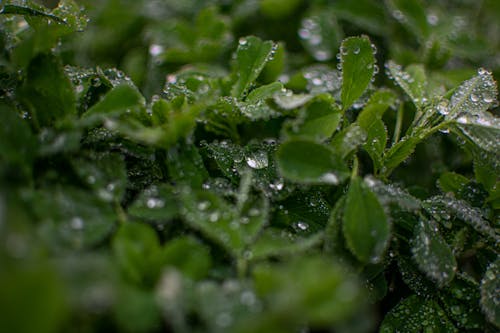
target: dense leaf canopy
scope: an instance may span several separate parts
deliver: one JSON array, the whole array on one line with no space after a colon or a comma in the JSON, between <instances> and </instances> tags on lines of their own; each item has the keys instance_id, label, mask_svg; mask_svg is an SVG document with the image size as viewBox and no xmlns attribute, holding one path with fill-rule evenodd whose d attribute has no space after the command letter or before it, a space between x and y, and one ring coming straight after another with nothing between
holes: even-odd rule
<instances>
[{"instance_id":1,"label":"dense leaf canopy","mask_svg":"<svg viewBox=\"0 0 500 333\"><path fill-rule=\"evenodd\" d=\"M497 332L500 327L499 285L500 221L500 124L496 78L500 73L500 2L496 0L309 0L162 0L64 0L58 1L0 0L0 297L0 331L20 333L83 332L208 332L221 333L284 332Z\"/></svg>"}]
</instances>

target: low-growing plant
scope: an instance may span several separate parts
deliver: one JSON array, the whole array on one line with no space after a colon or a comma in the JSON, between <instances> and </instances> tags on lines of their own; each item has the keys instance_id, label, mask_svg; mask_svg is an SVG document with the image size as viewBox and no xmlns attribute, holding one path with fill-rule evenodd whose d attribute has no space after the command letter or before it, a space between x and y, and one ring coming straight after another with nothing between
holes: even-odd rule
<instances>
[{"instance_id":1,"label":"low-growing plant","mask_svg":"<svg viewBox=\"0 0 500 333\"><path fill-rule=\"evenodd\" d=\"M459 15L473 8L472 2L455 7L456 16L444 14L456 2L386 1L210 1L210 6L200 1L82 1L90 8L85 12L74 0L61 0L53 10L31 1L2 1L0 16L0 185L0 329L6 332L338 332L494 332L500 328L499 296L500 120L496 115L498 90L493 73L483 67L498 69L499 35L492 22L500 17L496 1L485 1L477 13L482 25L475 25Z\"/></svg>"}]
</instances>

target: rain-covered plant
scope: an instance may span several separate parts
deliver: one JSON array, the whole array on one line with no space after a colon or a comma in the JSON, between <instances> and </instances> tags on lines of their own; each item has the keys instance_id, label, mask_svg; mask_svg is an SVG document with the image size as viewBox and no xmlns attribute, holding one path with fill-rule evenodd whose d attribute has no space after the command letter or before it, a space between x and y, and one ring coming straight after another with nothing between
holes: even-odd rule
<instances>
[{"instance_id":1,"label":"rain-covered plant","mask_svg":"<svg viewBox=\"0 0 500 333\"><path fill-rule=\"evenodd\" d=\"M499 71L500 9L497 1L428 1L408 0L316 1L286 0L236 1L80 1L88 7L84 12L74 0L61 0L53 10L30 1L0 1L0 225L0 332L373 332L496 332L500 327L499 293L500 127L495 76Z\"/></svg>"}]
</instances>

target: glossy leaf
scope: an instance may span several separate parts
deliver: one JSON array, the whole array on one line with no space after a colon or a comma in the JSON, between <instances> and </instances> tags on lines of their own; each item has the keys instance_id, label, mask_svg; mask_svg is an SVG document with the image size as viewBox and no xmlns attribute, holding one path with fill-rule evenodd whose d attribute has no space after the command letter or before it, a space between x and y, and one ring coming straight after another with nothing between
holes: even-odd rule
<instances>
[{"instance_id":1,"label":"glossy leaf","mask_svg":"<svg viewBox=\"0 0 500 333\"><path fill-rule=\"evenodd\" d=\"M354 123L344 129L335 135L331 141L330 145L335 152L344 158L348 157L367 141L367 132L361 127L358 124Z\"/></svg>"},{"instance_id":2,"label":"glossy leaf","mask_svg":"<svg viewBox=\"0 0 500 333\"><path fill-rule=\"evenodd\" d=\"M283 176L291 180L304 183L327 184L336 185L345 180L348 175L346 166L339 156L327 147L308 140L298 139L294 139L283 143L277 153L277 158L278 166Z\"/></svg>"},{"instance_id":3,"label":"glossy leaf","mask_svg":"<svg viewBox=\"0 0 500 333\"><path fill-rule=\"evenodd\" d=\"M364 36L360 37L352 37L345 39L342 43L340 48L342 71L342 92L341 97L343 110L346 110L361 96L368 86L375 72L375 60L371 43L368 37Z\"/></svg>"},{"instance_id":4,"label":"glossy leaf","mask_svg":"<svg viewBox=\"0 0 500 333\"><path fill-rule=\"evenodd\" d=\"M366 134L366 142L363 146L370 156L374 163L375 169L376 171L382 167L382 156L387 144L387 132L382 117L387 109L395 103L395 97L393 93L389 91L380 90L372 95L364 108L358 116L356 123L363 129Z\"/></svg>"},{"instance_id":5,"label":"glossy leaf","mask_svg":"<svg viewBox=\"0 0 500 333\"><path fill-rule=\"evenodd\" d=\"M37 200L36 206L37 214L42 222L40 228L42 233L55 248L69 248L80 249L95 246L104 240L112 231L117 218L114 212L110 206L100 198L89 192L79 189L69 187L65 188L57 187L52 189L46 189L36 194Z\"/></svg>"},{"instance_id":6,"label":"glossy leaf","mask_svg":"<svg viewBox=\"0 0 500 333\"><path fill-rule=\"evenodd\" d=\"M356 177L351 180L347 195L344 209L343 222L343 231L348 247L357 258L363 262L377 262L381 260L390 238L390 226L389 221L382 207L374 193L368 188L360 178Z\"/></svg>"},{"instance_id":7,"label":"glossy leaf","mask_svg":"<svg viewBox=\"0 0 500 333\"><path fill-rule=\"evenodd\" d=\"M341 119L341 111L336 105L333 100L329 95L324 94L316 97L307 104L301 111L297 120L297 122L292 125L293 129L292 130L293 134L303 137L309 137L313 139L322 139L329 138L336 131Z\"/></svg>"},{"instance_id":8,"label":"glossy leaf","mask_svg":"<svg viewBox=\"0 0 500 333\"><path fill-rule=\"evenodd\" d=\"M492 228L487 220L483 216L482 212L478 209L472 206L463 200L441 196L436 196L426 200L424 207L438 219L449 220L452 216L463 221L491 241L496 243L500 241L500 237L496 231Z\"/></svg>"},{"instance_id":9,"label":"glossy leaf","mask_svg":"<svg viewBox=\"0 0 500 333\"><path fill-rule=\"evenodd\" d=\"M426 38L430 34L431 28L429 24L425 10L423 6L420 1L416 0L389 0L388 2L393 12L393 16L403 24L408 26L415 35L420 38Z\"/></svg>"},{"instance_id":10,"label":"glossy leaf","mask_svg":"<svg viewBox=\"0 0 500 333\"><path fill-rule=\"evenodd\" d=\"M129 206L128 213L133 216L144 220L167 221L178 215L179 209L177 199L172 188L166 185L154 185L147 188L139 194L135 201Z\"/></svg>"},{"instance_id":11,"label":"glossy leaf","mask_svg":"<svg viewBox=\"0 0 500 333\"><path fill-rule=\"evenodd\" d=\"M484 111L482 114L475 114L471 116L466 115L458 117L454 126L456 133L467 141L472 145L472 149L477 152L477 158L485 160L483 161L492 166L494 170L500 170L500 144L498 138L500 135L500 118L494 116Z\"/></svg>"},{"instance_id":12,"label":"glossy leaf","mask_svg":"<svg viewBox=\"0 0 500 333\"><path fill-rule=\"evenodd\" d=\"M500 310L498 304L498 297L499 281L498 277L500 274L499 259L495 260L489 265L481 282L481 305L489 321L493 323L496 327L500 327Z\"/></svg>"},{"instance_id":13,"label":"glossy leaf","mask_svg":"<svg viewBox=\"0 0 500 333\"><path fill-rule=\"evenodd\" d=\"M272 41L263 41L256 37L247 37L241 39L236 54L236 65L235 72L237 79L231 91L232 96L241 98L247 91L252 83L257 79L267 62L272 59L275 46Z\"/></svg>"},{"instance_id":14,"label":"glossy leaf","mask_svg":"<svg viewBox=\"0 0 500 333\"><path fill-rule=\"evenodd\" d=\"M448 119L455 119L459 122L458 118L464 116L466 117L474 115L482 116L486 110L490 108L492 104L496 101L497 91L497 87L495 82L491 73L486 70L481 68L478 71L477 75L466 81L455 90L450 100L449 110L446 115Z\"/></svg>"},{"instance_id":15,"label":"glossy leaf","mask_svg":"<svg viewBox=\"0 0 500 333\"><path fill-rule=\"evenodd\" d=\"M405 70L399 65L392 61L389 61L386 65L387 71L391 78L397 82L397 83L411 99L414 104L420 109L428 100L428 97L426 93L427 85L427 80L423 65L410 65Z\"/></svg>"},{"instance_id":16,"label":"glossy leaf","mask_svg":"<svg viewBox=\"0 0 500 333\"><path fill-rule=\"evenodd\" d=\"M23 96L30 110L34 112L34 116L41 126L48 126L53 125L56 120L61 120L68 116L76 115L76 100L73 87L69 79L65 73L60 59L50 55L40 55L31 61L27 73L27 79L23 88Z\"/></svg>"},{"instance_id":17,"label":"glossy leaf","mask_svg":"<svg viewBox=\"0 0 500 333\"><path fill-rule=\"evenodd\" d=\"M442 286L448 283L453 279L457 265L455 258L450 248L437 231L439 230L435 222L431 220L425 220L421 219L415 227L414 236L412 243L412 250L414 258L420 269L430 278Z\"/></svg>"},{"instance_id":18,"label":"glossy leaf","mask_svg":"<svg viewBox=\"0 0 500 333\"><path fill-rule=\"evenodd\" d=\"M342 38L343 33L336 19L334 11L319 11L312 13L308 16L302 19L300 28L298 34L301 41L305 48L312 57L318 61L328 61L334 57L332 50L338 49Z\"/></svg>"},{"instance_id":19,"label":"glossy leaf","mask_svg":"<svg viewBox=\"0 0 500 333\"><path fill-rule=\"evenodd\" d=\"M414 295L403 300L387 314L382 323L380 330L381 333L388 333L403 330L406 332L415 332L415 333L427 330L438 332L456 332L457 330L448 319L445 313L442 309L436 302L431 300L429 301L422 299Z\"/></svg>"},{"instance_id":20,"label":"glossy leaf","mask_svg":"<svg viewBox=\"0 0 500 333\"><path fill-rule=\"evenodd\" d=\"M82 116L86 121L91 123L96 120L100 120L106 117L119 115L124 112L131 111L144 106L144 97L138 92L136 88L130 85L120 85L109 91L101 100L86 111Z\"/></svg>"}]
</instances>

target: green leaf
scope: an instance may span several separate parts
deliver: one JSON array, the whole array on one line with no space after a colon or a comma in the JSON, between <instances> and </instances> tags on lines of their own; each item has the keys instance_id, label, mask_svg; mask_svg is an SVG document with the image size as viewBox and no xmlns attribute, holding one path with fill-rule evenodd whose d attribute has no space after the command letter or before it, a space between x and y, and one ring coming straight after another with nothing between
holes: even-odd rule
<instances>
[{"instance_id":1,"label":"green leaf","mask_svg":"<svg viewBox=\"0 0 500 333\"><path fill-rule=\"evenodd\" d=\"M170 148L167 154L167 165L171 179L180 183L188 184L193 188L201 188L204 181L209 177L197 148L193 145L181 143L171 148Z\"/></svg>"},{"instance_id":2,"label":"green leaf","mask_svg":"<svg viewBox=\"0 0 500 333\"><path fill-rule=\"evenodd\" d=\"M427 84L426 74L423 66L414 64L409 66L404 70L401 66L397 64L393 61L389 61L386 65L387 70L390 77L397 82L397 83L410 98L417 108L420 108L429 100L426 92Z\"/></svg>"},{"instance_id":3,"label":"green leaf","mask_svg":"<svg viewBox=\"0 0 500 333\"><path fill-rule=\"evenodd\" d=\"M189 236L185 236L183 237L178 237L166 243L162 251L162 261L165 267L174 267L184 274L185 276L194 280L198 280L206 277L211 266L211 258L209 249L194 238Z\"/></svg>"},{"instance_id":4,"label":"green leaf","mask_svg":"<svg viewBox=\"0 0 500 333\"><path fill-rule=\"evenodd\" d=\"M9 14L29 16L42 17L53 20L59 23L64 23L63 19L55 15L48 13L43 10L41 10L43 7L39 5L36 5L30 1L29 1L27 6L22 6L14 4L5 4L0 11L0 14Z\"/></svg>"},{"instance_id":5,"label":"green leaf","mask_svg":"<svg viewBox=\"0 0 500 333\"><path fill-rule=\"evenodd\" d=\"M129 281L139 286L153 286L159 276L162 262L161 251L159 240L154 230L148 225L137 223L126 223L121 225L114 237L112 245L114 254L117 262L125 278Z\"/></svg>"},{"instance_id":6,"label":"green leaf","mask_svg":"<svg viewBox=\"0 0 500 333\"><path fill-rule=\"evenodd\" d=\"M344 112L362 95L370 83L375 72L375 60L371 43L368 37L363 36L361 37L351 37L344 40L340 48L342 71L342 87L341 98Z\"/></svg>"},{"instance_id":7,"label":"green leaf","mask_svg":"<svg viewBox=\"0 0 500 333\"><path fill-rule=\"evenodd\" d=\"M413 295L403 300L386 315L382 323L379 331L382 333L403 332L413 333L426 332L457 332L456 328L451 323L442 309L435 301L422 299L417 296Z\"/></svg>"},{"instance_id":8,"label":"green leaf","mask_svg":"<svg viewBox=\"0 0 500 333\"><path fill-rule=\"evenodd\" d=\"M241 254L245 246L237 217L237 213L233 207L227 202L218 196L211 192L199 191L193 191L189 189L185 189L181 194L182 206L181 213L188 224L193 228L200 231L203 235L222 246L230 253L237 257Z\"/></svg>"},{"instance_id":9,"label":"green leaf","mask_svg":"<svg viewBox=\"0 0 500 333\"><path fill-rule=\"evenodd\" d=\"M306 237L301 237L288 232L283 232L283 230L275 228L266 228L252 246L248 254L251 260L257 261L273 257L289 257L299 255L319 245L323 239L323 235L319 233Z\"/></svg>"},{"instance_id":10,"label":"green leaf","mask_svg":"<svg viewBox=\"0 0 500 333\"><path fill-rule=\"evenodd\" d=\"M271 306L268 311L284 318L288 321L298 318L305 320L313 327L330 327L361 310L363 293L356 279L352 276L341 266L322 257L314 256L309 256L295 259L278 265L261 265L256 267L253 272L255 286L257 293L269 301ZM297 321L296 325L301 323Z\"/></svg>"},{"instance_id":11,"label":"green leaf","mask_svg":"<svg viewBox=\"0 0 500 333\"><path fill-rule=\"evenodd\" d=\"M258 38L253 36L251 36L240 39L238 48L236 52L236 63L235 72L237 79L231 91L232 96L241 98L245 95L252 83L257 79L267 62L271 60L273 56L275 45L273 42L269 41L264 42Z\"/></svg>"},{"instance_id":12,"label":"green leaf","mask_svg":"<svg viewBox=\"0 0 500 333\"><path fill-rule=\"evenodd\" d=\"M450 120L455 120L460 123L460 117L464 116L466 120L468 117L473 115L484 116L484 112L490 108L496 100L497 93L497 87L492 74L481 67L478 71L477 75L466 81L455 90L450 100L449 110L447 112L446 117Z\"/></svg>"},{"instance_id":13,"label":"green leaf","mask_svg":"<svg viewBox=\"0 0 500 333\"><path fill-rule=\"evenodd\" d=\"M265 100L271 98L278 93L282 92L283 88L283 84L279 82L274 82L267 85L262 86L255 89L250 92L245 100L246 102L251 103L257 103L260 101Z\"/></svg>"},{"instance_id":14,"label":"green leaf","mask_svg":"<svg viewBox=\"0 0 500 333\"><path fill-rule=\"evenodd\" d=\"M314 98L314 95L310 94L280 94L275 96L274 97L274 101L278 107L284 110L293 110L297 108L301 107L307 104L310 100Z\"/></svg>"},{"instance_id":15,"label":"green leaf","mask_svg":"<svg viewBox=\"0 0 500 333\"><path fill-rule=\"evenodd\" d=\"M382 166L382 156L386 146L387 140L387 132L382 117L387 109L395 103L395 95L391 91L385 90L379 90L372 95L362 111L360 113L357 118L356 123L363 129L366 134L366 142L363 146L364 148L370 156L374 164L375 174Z\"/></svg>"},{"instance_id":16,"label":"green leaf","mask_svg":"<svg viewBox=\"0 0 500 333\"><path fill-rule=\"evenodd\" d=\"M104 119L107 117L111 117L120 115L128 111L132 111L136 112L138 108L144 107L145 103L144 98L136 88L131 85L125 84L113 88L97 103L87 110L82 116L86 123L92 124L96 122Z\"/></svg>"},{"instance_id":17,"label":"green leaf","mask_svg":"<svg viewBox=\"0 0 500 333\"><path fill-rule=\"evenodd\" d=\"M67 248L83 249L95 246L104 240L110 233L113 230L116 219L116 215L110 206L92 193L70 187L57 187L42 190L37 193L35 205L37 216L41 219L40 231L49 244L56 249Z\"/></svg>"},{"instance_id":18,"label":"green leaf","mask_svg":"<svg viewBox=\"0 0 500 333\"><path fill-rule=\"evenodd\" d=\"M116 153L111 153L109 154L93 154L87 158L76 159L73 163L76 172L83 182L93 189L98 197L104 201L113 202L120 202L124 195L127 179L125 164L123 157Z\"/></svg>"},{"instance_id":19,"label":"green leaf","mask_svg":"<svg viewBox=\"0 0 500 333\"><path fill-rule=\"evenodd\" d=\"M373 32L375 34L382 35L386 33L388 17L387 16L386 11L382 3L369 0L359 0L355 2L348 0L338 0L330 4L339 18L343 19L367 31Z\"/></svg>"},{"instance_id":20,"label":"green leaf","mask_svg":"<svg viewBox=\"0 0 500 333\"><path fill-rule=\"evenodd\" d=\"M179 209L177 199L174 193L174 189L167 185L162 184L158 185L152 185L139 194L136 200L129 206L128 211L129 214L135 217L146 220L163 221L167 221L172 219L178 215Z\"/></svg>"},{"instance_id":21,"label":"green leaf","mask_svg":"<svg viewBox=\"0 0 500 333\"><path fill-rule=\"evenodd\" d=\"M0 126L0 161L6 164L11 163L17 167L20 167L25 173L27 175L31 169L31 164L34 158L34 154L36 149L36 140L26 120L22 119L14 109L4 104L0 104L0 117L2 120Z\"/></svg>"},{"instance_id":22,"label":"green leaf","mask_svg":"<svg viewBox=\"0 0 500 333\"><path fill-rule=\"evenodd\" d=\"M330 145L335 152L340 155L345 159L347 158L361 146L365 143L367 139L367 135L366 131L357 124L353 123L335 135L331 141Z\"/></svg>"},{"instance_id":23,"label":"green leaf","mask_svg":"<svg viewBox=\"0 0 500 333\"><path fill-rule=\"evenodd\" d=\"M396 206L400 210L411 212L416 212L420 210L422 205L419 199L411 195L404 189L399 187L395 184L386 184L372 176L365 176L364 181L377 197L379 201L384 207L388 207L392 205Z\"/></svg>"},{"instance_id":24,"label":"green leaf","mask_svg":"<svg viewBox=\"0 0 500 333\"><path fill-rule=\"evenodd\" d=\"M412 259L405 256L400 255L397 260L398 269L404 282L412 291L418 295L430 295L436 293L436 287L433 282L428 279L416 266Z\"/></svg>"},{"instance_id":25,"label":"green leaf","mask_svg":"<svg viewBox=\"0 0 500 333\"><path fill-rule=\"evenodd\" d=\"M194 191L187 188L181 192L181 199L183 204L181 213L188 225L199 231L205 236L211 240L216 242L224 248L236 258L241 258L244 254L246 247L253 242L263 226L267 223L269 206L267 200L263 197L259 197L255 198L248 195L242 195L241 191L245 191L245 186L241 185L239 202L240 201L239 207L235 207L231 205L224 199L212 192L204 191Z\"/></svg>"},{"instance_id":26,"label":"green leaf","mask_svg":"<svg viewBox=\"0 0 500 333\"><path fill-rule=\"evenodd\" d=\"M277 161L280 172L285 177L293 181L314 184L330 184L335 185L345 180L348 176L348 170L345 164L340 157L327 147L309 140L301 139L293 139L283 143L277 151Z\"/></svg>"},{"instance_id":27,"label":"green leaf","mask_svg":"<svg viewBox=\"0 0 500 333\"><path fill-rule=\"evenodd\" d=\"M224 16L220 14L217 6L207 6L201 3L193 2L195 9L187 15L194 18L190 20L177 19L169 20L155 29L156 41L158 46L166 45L168 46L163 53L155 56L157 61L163 61L174 64L209 62L220 57L222 52L226 51L233 39L230 29L230 21ZM138 17L135 13L131 17ZM165 28L169 30L165 34ZM174 8L173 12L178 12Z\"/></svg>"},{"instance_id":28,"label":"green leaf","mask_svg":"<svg viewBox=\"0 0 500 333\"><path fill-rule=\"evenodd\" d=\"M71 83L64 70L60 59L50 55L39 55L31 61L27 71L27 77L22 90L22 96L29 109L40 126L50 126L68 116L76 115L76 102L73 85Z\"/></svg>"},{"instance_id":29,"label":"green leaf","mask_svg":"<svg viewBox=\"0 0 500 333\"><path fill-rule=\"evenodd\" d=\"M333 98L330 95L322 94L315 97L301 110L297 119L292 125L292 131L293 135L301 136L301 137L321 140L331 137L336 130L342 117L341 111L334 102Z\"/></svg>"},{"instance_id":30,"label":"green leaf","mask_svg":"<svg viewBox=\"0 0 500 333\"><path fill-rule=\"evenodd\" d=\"M82 134L80 130L76 129L72 129L61 131L57 131L52 128L45 127L39 134L39 140L38 155L43 157L55 155L60 154L65 154L78 151L80 147L80 143L82 138Z\"/></svg>"},{"instance_id":31,"label":"green leaf","mask_svg":"<svg viewBox=\"0 0 500 333\"><path fill-rule=\"evenodd\" d=\"M332 210L324 234L324 246L323 248L326 253L332 255L343 263L345 262L354 267L358 264L357 260L347 248L345 245L345 241L342 228L346 197L344 194L338 200Z\"/></svg>"},{"instance_id":32,"label":"green leaf","mask_svg":"<svg viewBox=\"0 0 500 333\"><path fill-rule=\"evenodd\" d=\"M338 49L342 39L343 33L335 17L335 11L331 10L325 10L325 8L321 8L321 10L314 11L302 19L300 28L298 32L301 41L304 47L311 56L318 61L327 61L332 59L334 55L332 51Z\"/></svg>"},{"instance_id":33,"label":"green leaf","mask_svg":"<svg viewBox=\"0 0 500 333\"><path fill-rule=\"evenodd\" d=\"M383 167L381 168L381 172L386 175L390 174L393 170L408 158L414 151L417 145L422 139L418 137L414 136L404 136L401 140L386 151L383 157Z\"/></svg>"},{"instance_id":34,"label":"green leaf","mask_svg":"<svg viewBox=\"0 0 500 333\"><path fill-rule=\"evenodd\" d=\"M439 297L443 305L443 309L447 312L448 316L455 322L456 326L464 330L485 330L485 319L480 307L480 292L478 283L472 278L464 274L458 273L455 278L445 290L440 290Z\"/></svg>"},{"instance_id":35,"label":"green leaf","mask_svg":"<svg viewBox=\"0 0 500 333\"><path fill-rule=\"evenodd\" d=\"M486 112L482 112L481 114L465 115L456 118L456 122L453 127L456 133L470 144L472 144L472 150L476 153L477 157L492 166L492 168L498 172L500 169L500 140L497 139L500 137L500 118L494 116Z\"/></svg>"},{"instance_id":36,"label":"green leaf","mask_svg":"<svg viewBox=\"0 0 500 333\"><path fill-rule=\"evenodd\" d=\"M277 81L285 69L287 57L285 43L283 42L278 42L275 50L273 58L267 62L258 79L264 83Z\"/></svg>"},{"instance_id":37,"label":"green leaf","mask_svg":"<svg viewBox=\"0 0 500 333\"><path fill-rule=\"evenodd\" d=\"M448 284L454 277L457 264L454 256L450 248L440 235L437 225L433 220L425 220L421 218L414 230L414 237L412 241L412 250L413 256L418 266L426 275L440 286Z\"/></svg>"},{"instance_id":38,"label":"green leaf","mask_svg":"<svg viewBox=\"0 0 500 333\"><path fill-rule=\"evenodd\" d=\"M452 172L446 172L441 174L438 181L438 184L441 190L445 193L449 192L458 193L462 188L465 185L469 182L469 179L462 175Z\"/></svg>"},{"instance_id":39,"label":"green leaf","mask_svg":"<svg viewBox=\"0 0 500 333\"><path fill-rule=\"evenodd\" d=\"M463 221L479 233L495 243L500 242L500 237L496 231L492 228L479 209L471 206L470 204L465 201L451 197L439 195L441 196L435 196L430 198L424 202L424 207L437 219L447 220L450 219L450 215Z\"/></svg>"},{"instance_id":40,"label":"green leaf","mask_svg":"<svg viewBox=\"0 0 500 333\"><path fill-rule=\"evenodd\" d=\"M428 37L431 30L426 13L423 6L419 0L391 0L387 2L392 12L398 14L393 14L399 22L409 27L410 31L414 33L418 38L424 39Z\"/></svg>"},{"instance_id":41,"label":"green leaf","mask_svg":"<svg viewBox=\"0 0 500 333\"><path fill-rule=\"evenodd\" d=\"M498 291L500 287L500 281L498 277L500 276L500 260L498 258L489 265L481 282L481 305L483 310L486 315L487 319L492 323L498 328L500 328L500 318L499 295Z\"/></svg>"},{"instance_id":42,"label":"green leaf","mask_svg":"<svg viewBox=\"0 0 500 333\"><path fill-rule=\"evenodd\" d=\"M344 209L343 224L343 231L348 247L357 258L363 262L377 262L381 260L390 238L390 224L382 206L375 195L365 184L359 177L355 177L351 181L347 195Z\"/></svg>"}]
</instances>

